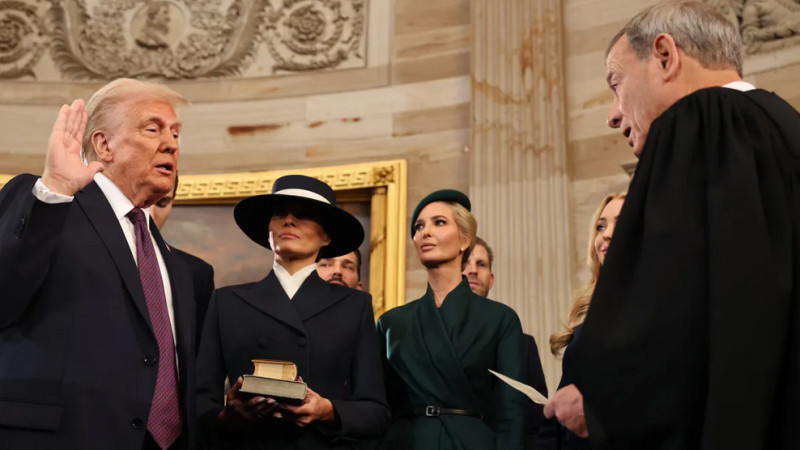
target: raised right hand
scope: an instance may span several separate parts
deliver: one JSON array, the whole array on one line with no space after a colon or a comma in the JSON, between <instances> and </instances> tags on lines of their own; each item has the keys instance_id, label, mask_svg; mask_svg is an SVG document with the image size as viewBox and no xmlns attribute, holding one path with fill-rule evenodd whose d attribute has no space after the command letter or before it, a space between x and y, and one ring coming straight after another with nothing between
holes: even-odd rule
<instances>
[{"instance_id":1,"label":"raised right hand","mask_svg":"<svg viewBox=\"0 0 800 450\"><path fill-rule=\"evenodd\" d=\"M228 425L233 427L245 425L254 421L269 417L273 411L277 408L278 404L274 399L267 397L257 396L247 399L242 398L240 394L243 378L239 377L237 381L227 393L226 404L219 416L220 420Z\"/></svg>"},{"instance_id":2,"label":"raised right hand","mask_svg":"<svg viewBox=\"0 0 800 450\"><path fill-rule=\"evenodd\" d=\"M63 104L55 122L48 141L48 145L42 182L50 191L71 196L91 182L96 173L102 171L104 167L100 161L93 161L87 167L80 158L81 143L88 119L85 109L85 102L81 99L77 99L69 106Z\"/></svg>"}]
</instances>

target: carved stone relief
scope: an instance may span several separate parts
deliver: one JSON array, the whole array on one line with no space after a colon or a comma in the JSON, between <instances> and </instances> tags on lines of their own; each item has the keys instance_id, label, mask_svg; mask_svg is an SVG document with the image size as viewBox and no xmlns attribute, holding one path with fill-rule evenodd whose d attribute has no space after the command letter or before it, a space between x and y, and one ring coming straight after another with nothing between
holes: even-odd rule
<instances>
[{"instance_id":1,"label":"carved stone relief","mask_svg":"<svg viewBox=\"0 0 800 450\"><path fill-rule=\"evenodd\" d=\"M745 54L757 54L770 52L800 44L800 0L704 0L714 6L734 23L738 26L742 37L743 46Z\"/></svg>"},{"instance_id":2,"label":"carved stone relief","mask_svg":"<svg viewBox=\"0 0 800 450\"><path fill-rule=\"evenodd\" d=\"M14 78L33 75L33 68L39 61L47 47L44 24L39 15L36 7L19 1L0 1L0 75L4 78Z\"/></svg>"},{"instance_id":3,"label":"carved stone relief","mask_svg":"<svg viewBox=\"0 0 800 450\"><path fill-rule=\"evenodd\" d=\"M36 67L46 53L58 73L57 80L106 80L122 76L169 79L246 78L315 70L365 67L365 44L366 0L30 0L26 2L0 0L0 79L13 79L31 77L40 81L49 81L47 74L37 72Z\"/></svg>"}]
</instances>

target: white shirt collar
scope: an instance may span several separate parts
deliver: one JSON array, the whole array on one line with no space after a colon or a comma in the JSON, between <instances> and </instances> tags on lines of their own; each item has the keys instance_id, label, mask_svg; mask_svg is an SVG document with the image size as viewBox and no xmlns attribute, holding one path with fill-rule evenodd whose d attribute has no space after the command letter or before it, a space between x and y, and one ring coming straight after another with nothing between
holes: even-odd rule
<instances>
[{"instance_id":1,"label":"white shirt collar","mask_svg":"<svg viewBox=\"0 0 800 450\"><path fill-rule=\"evenodd\" d=\"M116 184L100 172L94 175L94 180L98 185L108 200L118 220L122 220L134 207L132 203L119 188ZM142 208L148 221L149 226L150 214L150 207L146 208Z\"/></svg>"},{"instance_id":2,"label":"white shirt collar","mask_svg":"<svg viewBox=\"0 0 800 450\"><path fill-rule=\"evenodd\" d=\"M292 299L303 283L316 269L317 265L316 262L299 270L292 275L276 261L273 263L273 270L281 285L289 298Z\"/></svg>"},{"instance_id":3,"label":"white shirt collar","mask_svg":"<svg viewBox=\"0 0 800 450\"><path fill-rule=\"evenodd\" d=\"M742 81L736 81L723 85L722 87L738 90L744 92L756 89L754 85L748 82Z\"/></svg>"}]
</instances>

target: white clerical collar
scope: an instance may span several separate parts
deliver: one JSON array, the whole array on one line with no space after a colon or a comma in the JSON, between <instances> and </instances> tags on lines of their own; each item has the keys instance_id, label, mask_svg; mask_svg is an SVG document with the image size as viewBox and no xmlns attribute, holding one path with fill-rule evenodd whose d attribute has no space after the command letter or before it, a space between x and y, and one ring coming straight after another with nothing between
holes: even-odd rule
<instances>
[{"instance_id":1,"label":"white clerical collar","mask_svg":"<svg viewBox=\"0 0 800 450\"><path fill-rule=\"evenodd\" d=\"M292 275L290 275L286 269L276 260L273 264L273 270L281 285L289 298L292 299L304 281L316 270L317 264L314 263L299 270Z\"/></svg>"},{"instance_id":2,"label":"white clerical collar","mask_svg":"<svg viewBox=\"0 0 800 450\"><path fill-rule=\"evenodd\" d=\"M132 203L119 188L116 184L103 174L99 172L95 174L94 179L109 202L118 220L122 220L134 207ZM150 216L150 207L146 208L142 208L149 224Z\"/></svg>"},{"instance_id":3,"label":"white clerical collar","mask_svg":"<svg viewBox=\"0 0 800 450\"><path fill-rule=\"evenodd\" d=\"M744 92L756 89L755 86L748 82L742 81L736 81L723 85L722 87L738 90Z\"/></svg>"}]
</instances>

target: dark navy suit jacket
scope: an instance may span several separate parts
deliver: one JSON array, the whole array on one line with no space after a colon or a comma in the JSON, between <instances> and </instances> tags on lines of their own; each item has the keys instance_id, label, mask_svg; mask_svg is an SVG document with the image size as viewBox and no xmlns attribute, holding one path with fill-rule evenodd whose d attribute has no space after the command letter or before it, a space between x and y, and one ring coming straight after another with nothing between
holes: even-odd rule
<instances>
[{"instance_id":1,"label":"dark navy suit jacket","mask_svg":"<svg viewBox=\"0 0 800 450\"><path fill-rule=\"evenodd\" d=\"M129 246L109 203L96 183L92 182L76 194L71 203L47 204L36 199L31 190L38 177L26 173L9 181L0 193L0 365L0 438L3 448L31 448L140 450L144 441L147 421L157 376L158 345L151 326L139 274ZM169 251L155 226L151 224L152 235L163 256L169 275L173 300L185 445L193 446L195 409L194 386L195 309L190 276L185 266Z\"/></svg>"}]
</instances>

